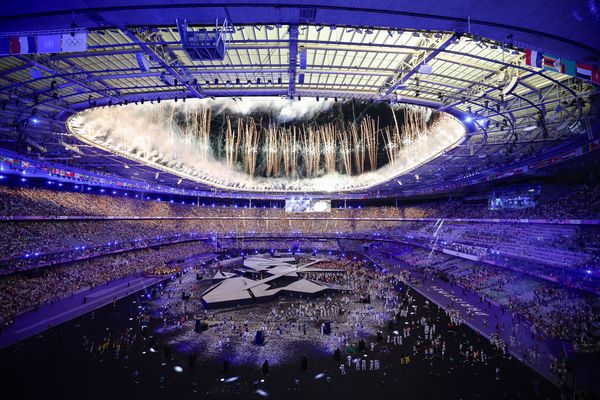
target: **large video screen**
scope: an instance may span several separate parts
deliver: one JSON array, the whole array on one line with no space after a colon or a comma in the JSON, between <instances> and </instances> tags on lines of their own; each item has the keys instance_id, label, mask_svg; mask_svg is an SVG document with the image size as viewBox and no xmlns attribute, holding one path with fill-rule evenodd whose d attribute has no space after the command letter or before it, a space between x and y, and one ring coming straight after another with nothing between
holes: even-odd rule
<instances>
[{"instance_id":1,"label":"large video screen","mask_svg":"<svg viewBox=\"0 0 600 400\"><path fill-rule=\"evenodd\" d=\"M294 213L313 212L331 212L331 200L310 199L296 198L291 199L286 199L285 208L286 212Z\"/></svg>"}]
</instances>

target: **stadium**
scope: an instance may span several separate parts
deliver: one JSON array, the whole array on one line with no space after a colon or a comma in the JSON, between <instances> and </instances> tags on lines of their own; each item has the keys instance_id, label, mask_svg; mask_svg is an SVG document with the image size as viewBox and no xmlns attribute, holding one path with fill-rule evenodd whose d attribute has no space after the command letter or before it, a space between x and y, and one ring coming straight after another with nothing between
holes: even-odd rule
<instances>
[{"instance_id":1,"label":"stadium","mask_svg":"<svg viewBox=\"0 0 600 400\"><path fill-rule=\"evenodd\" d=\"M0 357L4 391L24 399L185 398L287 398L600 399L600 3L594 0L554 1L307 1L87 1L19 2L8 0L0 13Z\"/></svg>"}]
</instances>

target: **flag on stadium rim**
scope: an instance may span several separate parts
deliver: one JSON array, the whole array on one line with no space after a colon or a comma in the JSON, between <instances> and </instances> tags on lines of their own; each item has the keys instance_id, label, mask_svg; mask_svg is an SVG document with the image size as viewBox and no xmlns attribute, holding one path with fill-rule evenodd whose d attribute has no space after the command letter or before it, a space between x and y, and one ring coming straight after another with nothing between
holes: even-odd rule
<instances>
[{"instance_id":1,"label":"flag on stadium rim","mask_svg":"<svg viewBox=\"0 0 600 400\"><path fill-rule=\"evenodd\" d=\"M556 72L561 72L561 58L550 55L544 54L543 57L543 67L544 69Z\"/></svg>"},{"instance_id":2,"label":"flag on stadium rim","mask_svg":"<svg viewBox=\"0 0 600 400\"><path fill-rule=\"evenodd\" d=\"M48 35L38 35L38 53L57 53L61 52L61 34L52 34Z\"/></svg>"},{"instance_id":3,"label":"flag on stadium rim","mask_svg":"<svg viewBox=\"0 0 600 400\"><path fill-rule=\"evenodd\" d=\"M14 36L9 38L9 53L12 54L20 54L20 49L21 43L20 45L19 37Z\"/></svg>"},{"instance_id":4,"label":"flag on stadium rim","mask_svg":"<svg viewBox=\"0 0 600 400\"><path fill-rule=\"evenodd\" d=\"M0 53L1 55L5 55L10 54L10 41L6 38L2 38L4 39L0 39Z\"/></svg>"},{"instance_id":5,"label":"flag on stadium rim","mask_svg":"<svg viewBox=\"0 0 600 400\"><path fill-rule=\"evenodd\" d=\"M537 51L531 49L527 49L526 52L526 65L532 66L537 68L541 68L543 67L542 62L543 58L543 54Z\"/></svg>"},{"instance_id":6,"label":"flag on stadium rim","mask_svg":"<svg viewBox=\"0 0 600 400\"><path fill-rule=\"evenodd\" d=\"M577 77L590 80L592 77L592 73L593 69L592 66L585 64L581 63L577 63L576 65L577 71L576 70Z\"/></svg>"},{"instance_id":7,"label":"flag on stadium rim","mask_svg":"<svg viewBox=\"0 0 600 400\"><path fill-rule=\"evenodd\" d=\"M80 32L76 33L69 33L61 35L61 48L62 52L83 52L87 51L87 32Z\"/></svg>"},{"instance_id":8,"label":"flag on stadium rim","mask_svg":"<svg viewBox=\"0 0 600 400\"><path fill-rule=\"evenodd\" d=\"M0 47L0 53L5 54L20 54L35 53L37 50L37 42L35 36L12 36L8 38L1 39L4 43Z\"/></svg>"},{"instance_id":9,"label":"flag on stadium rim","mask_svg":"<svg viewBox=\"0 0 600 400\"><path fill-rule=\"evenodd\" d=\"M600 69L596 68L595 68L592 73L592 82L598 85L600 85Z\"/></svg>"},{"instance_id":10,"label":"flag on stadium rim","mask_svg":"<svg viewBox=\"0 0 600 400\"><path fill-rule=\"evenodd\" d=\"M563 59L561 61L561 72L570 76L576 76L577 74L577 66L575 60Z\"/></svg>"}]
</instances>

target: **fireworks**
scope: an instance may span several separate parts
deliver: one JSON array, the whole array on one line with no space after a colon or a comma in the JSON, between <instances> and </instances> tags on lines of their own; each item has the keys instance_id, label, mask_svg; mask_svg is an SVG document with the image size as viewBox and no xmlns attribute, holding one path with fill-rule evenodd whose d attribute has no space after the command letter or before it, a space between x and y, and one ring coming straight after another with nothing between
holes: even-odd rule
<instances>
[{"instance_id":1,"label":"fireworks","mask_svg":"<svg viewBox=\"0 0 600 400\"><path fill-rule=\"evenodd\" d=\"M217 148L218 138L223 137L223 146L226 164L230 169L239 166L250 176L301 178L311 178L335 172L351 176L377 170L379 158L379 142L384 141L387 159L384 163L395 162L400 149L413 141L416 137L427 129L427 114L419 107L403 108L403 123L400 128L395 111L390 108L395 128L387 127L381 130L379 120L367 115L347 122L342 119L337 123L332 122L321 124L309 121L291 125L280 125L270 119L265 123L263 116L257 121L253 116L237 117L226 116L222 135L211 133L212 108L191 108L183 114L184 127L182 137L186 159L196 150L201 160L208 160L211 149ZM157 109L153 120L159 122L167 115L165 126L177 125L174 119L176 108L165 105ZM177 141L177 130L171 129L170 144Z\"/></svg>"},{"instance_id":2,"label":"fireworks","mask_svg":"<svg viewBox=\"0 0 600 400\"><path fill-rule=\"evenodd\" d=\"M464 135L464 127L451 115L416 106L390 106L384 103L319 103L278 99L260 100L248 99L234 104L226 99L212 100L189 100L185 104L171 102L95 109L86 111L72 118L69 127L77 135L108 150L171 170L183 177L225 188L266 191L339 191L364 188L390 178L445 149Z\"/></svg>"}]
</instances>

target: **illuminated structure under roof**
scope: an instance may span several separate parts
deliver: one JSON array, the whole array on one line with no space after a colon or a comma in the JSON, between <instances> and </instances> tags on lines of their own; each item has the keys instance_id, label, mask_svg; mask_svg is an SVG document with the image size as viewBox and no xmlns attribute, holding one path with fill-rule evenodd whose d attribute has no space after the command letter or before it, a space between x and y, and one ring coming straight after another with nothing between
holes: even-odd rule
<instances>
[{"instance_id":1,"label":"illuminated structure under roof","mask_svg":"<svg viewBox=\"0 0 600 400\"><path fill-rule=\"evenodd\" d=\"M401 6L394 2L314 1L300 5L290 2L251 4L230 2L142 4L138 2L71 2L68 10L59 3L7 6L0 17L4 38L60 34L86 37L85 51L78 51L75 42L68 52L13 54L0 58L0 114L7 123L0 135L3 149L43 161L62 160L74 166L120 177L217 196L245 195L229 185L218 188L172 173L129 159L98 149L90 148L68 132L64 122L75 113L88 108L196 98L266 96L364 101L417 104L452 113L467 125L467 137L460 145L440 156L375 185L356 187L349 192L339 191L340 197L377 195L392 197L423 192L432 193L447 190L436 187L451 182L467 183L483 174L497 176L502 163L508 170L534 156L540 157L566 145L578 146L593 138L592 100L598 89L588 79L526 65L527 48L594 68L600 55L598 13L585 2L570 4L548 2L541 8L514 2L482 5L472 0L462 0L450 7L430 2ZM223 32L227 50L210 60L194 60L184 48L176 21L186 19L188 31L215 31L215 21L229 21ZM518 8L522 21L537 21L516 26L512 10ZM561 24L549 23L557 15L566 15Z\"/></svg>"}]
</instances>

